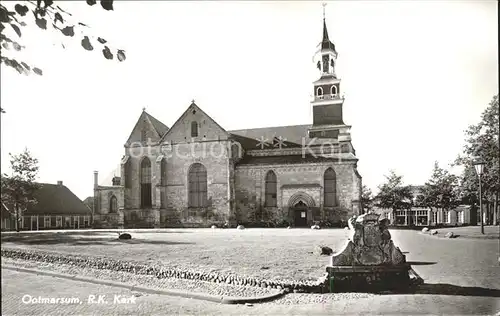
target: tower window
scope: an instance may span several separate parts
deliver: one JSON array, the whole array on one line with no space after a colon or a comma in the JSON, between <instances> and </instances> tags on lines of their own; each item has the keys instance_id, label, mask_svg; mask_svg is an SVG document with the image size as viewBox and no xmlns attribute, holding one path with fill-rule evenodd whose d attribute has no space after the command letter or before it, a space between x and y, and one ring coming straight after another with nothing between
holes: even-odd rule
<instances>
[{"instance_id":1,"label":"tower window","mask_svg":"<svg viewBox=\"0 0 500 316\"><path fill-rule=\"evenodd\" d=\"M194 122L191 122L191 137L197 137L198 135L198 125L196 121L192 121Z\"/></svg>"},{"instance_id":2,"label":"tower window","mask_svg":"<svg viewBox=\"0 0 500 316\"><path fill-rule=\"evenodd\" d=\"M333 85L331 88L331 94L333 95L337 95L338 93L337 86Z\"/></svg>"},{"instance_id":3,"label":"tower window","mask_svg":"<svg viewBox=\"0 0 500 316\"><path fill-rule=\"evenodd\" d=\"M317 96L322 96L323 95L323 91L322 87L318 87L316 92Z\"/></svg>"}]
</instances>

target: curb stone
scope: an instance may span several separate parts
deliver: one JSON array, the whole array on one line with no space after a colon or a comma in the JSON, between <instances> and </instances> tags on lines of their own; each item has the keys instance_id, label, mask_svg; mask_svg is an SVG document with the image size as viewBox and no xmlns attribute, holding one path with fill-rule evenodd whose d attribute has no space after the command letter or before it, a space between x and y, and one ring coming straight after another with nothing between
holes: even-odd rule
<instances>
[{"instance_id":1,"label":"curb stone","mask_svg":"<svg viewBox=\"0 0 500 316\"><path fill-rule=\"evenodd\" d=\"M133 291L144 292L144 293L174 296L185 298L203 300L223 304L235 304L256 303L270 301L281 297L287 293L282 290L272 294L258 297L229 297L209 295L210 294L197 293L166 289L162 290L139 286L126 284L112 281L102 280L86 277L80 277L76 275L71 275L60 273L49 272L36 269L31 269L23 268L7 265L2 265L0 268L21 272L54 277L102 285L123 288Z\"/></svg>"}]
</instances>

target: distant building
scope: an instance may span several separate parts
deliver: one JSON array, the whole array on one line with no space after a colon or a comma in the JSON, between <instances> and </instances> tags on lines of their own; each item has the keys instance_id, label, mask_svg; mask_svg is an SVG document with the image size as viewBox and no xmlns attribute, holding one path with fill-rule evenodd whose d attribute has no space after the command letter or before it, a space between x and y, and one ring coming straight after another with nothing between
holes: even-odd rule
<instances>
[{"instance_id":1,"label":"distant building","mask_svg":"<svg viewBox=\"0 0 500 316\"><path fill-rule=\"evenodd\" d=\"M25 211L21 213L19 220L19 230L70 229L89 228L91 225L91 210L74 194L61 181L56 184L40 183L41 188L36 191L34 196L38 203L30 207ZM15 225L16 217L12 206L6 205L2 202L1 221L1 227L2 231L15 230Z\"/></svg>"},{"instance_id":2,"label":"distant building","mask_svg":"<svg viewBox=\"0 0 500 316\"><path fill-rule=\"evenodd\" d=\"M395 212L391 210L377 208L375 211L378 213L383 214L389 219L391 224L395 226L430 226L443 225L448 226L465 225L475 225L477 222L474 215L475 214L468 205L461 205L451 210L446 210L426 207L419 205L418 201L422 191L423 186L419 185L415 186L412 186L413 204L412 208L407 210L396 210Z\"/></svg>"}]
</instances>

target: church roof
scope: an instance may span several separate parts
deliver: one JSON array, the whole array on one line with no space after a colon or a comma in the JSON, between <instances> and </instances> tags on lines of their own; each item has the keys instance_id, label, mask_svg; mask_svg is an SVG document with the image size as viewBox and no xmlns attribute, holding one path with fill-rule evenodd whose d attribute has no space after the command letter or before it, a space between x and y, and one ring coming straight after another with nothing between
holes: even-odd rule
<instances>
[{"instance_id":1,"label":"church roof","mask_svg":"<svg viewBox=\"0 0 500 316\"><path fill-rule=\"evenodd\" d=\"M244 156L238 163L238 165L244 165L249 164L261 165L284 164L314 163L325 162L331 162L337 160L331 157L315 156L308 154L303 155L281 156ZM344 153L342 154L337 154L336 156L338 161L357 161L357 158L351 153Z\"/></svg>"},{"instance_id":2,"label":"church roof","mask_svg":"<svg viewBox=\"0 0 500 316\"><path fill-rule=\"evenodd\" d=\"M166 125L151 115L149 113L145 112L154 128L159 135L161 137L166 134L166 133L169 129Z\"/></svg>"},{"instance_id":3,"label":"church roof","mask_svg":"<svg viewBox=\"0 0 500 316\"><path fill-rule=\"evenodd\" d=\"M308 136L308 129L313 125L307 124L309 125L299 125L287 126L269 127L249 129L227 131L231 134L235 136L235 140L240 142L244 149L256 149L260 139L269 141L270 143L273 139L281 137L285 145L292 147L302 146L303 141L309 142L310 140Z\"/></svg>"}]
</instances>

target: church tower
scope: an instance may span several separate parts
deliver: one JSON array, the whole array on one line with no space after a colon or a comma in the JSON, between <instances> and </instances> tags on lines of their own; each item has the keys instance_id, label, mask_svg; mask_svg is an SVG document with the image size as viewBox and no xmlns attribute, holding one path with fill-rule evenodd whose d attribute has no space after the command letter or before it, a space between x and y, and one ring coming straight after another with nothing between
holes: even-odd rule
<instances>
[{"instance_id":1,"label":"church tower","mask_svg":"<svg viewBox=\"0 0 500 316\"><path fill-rule=\"evenodd\" d=\"M322 41L318 46L320 47L315 56L316 66L318 70L320 78L313 83L313 99L311 102L313 109L313 125L309 131L309 137L337 139L340 131L338 127L346 127L343 121L342 110L344 99L340 95L340 80L336 74L336 64L338 54L334 44L329 37L325 18L324 3L323 8L323 28Z\"/></svg>"}]
</instances>

